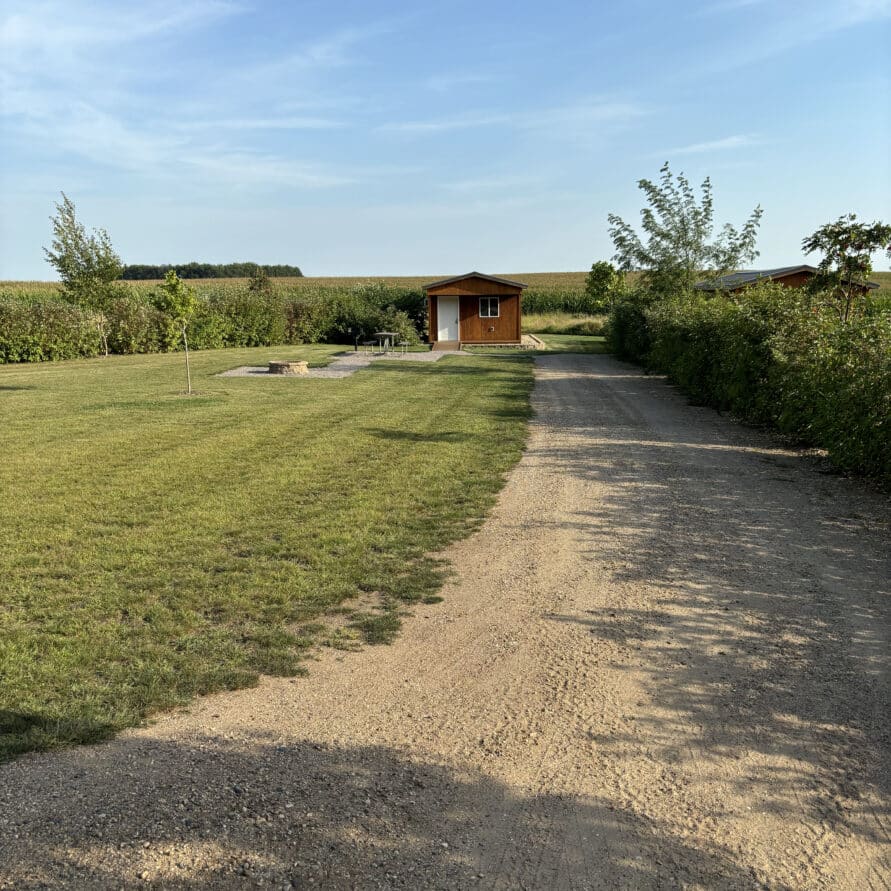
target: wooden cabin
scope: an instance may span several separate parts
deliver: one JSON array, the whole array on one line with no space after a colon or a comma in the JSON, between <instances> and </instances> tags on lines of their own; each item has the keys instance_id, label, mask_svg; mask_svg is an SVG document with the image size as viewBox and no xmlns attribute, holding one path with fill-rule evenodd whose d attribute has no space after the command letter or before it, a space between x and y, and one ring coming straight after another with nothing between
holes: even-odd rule
<instances>
[{"instance_id":1,"label":"wooden cabin","mask_svg":"<svg viewBox=\"0 0 891 891\"><path fill-rule=\"evenodd\" d=\"M765 270L742 271L722 276L714 280L698 282L694 287L699 290L715 292L734 293L763 281L772 281L789 288L805 288L818 271L816 267L808 265L798 265ZM867 282L857 288L864 293L879 287L877 283Z\"/></svg>"},{"instance_id":2,"label":"wooden cabin","mask_svg":"<svg viewBox=\"0 0 891 891\"><path fill-rule=\"evenodd\" d=\"M428 302L429 340L434 349L458 349L463 345L519 344L521 340L521 293L526 284L473 271L467 274L440 280L424 286Z\"/></svg>"}]
</instances>

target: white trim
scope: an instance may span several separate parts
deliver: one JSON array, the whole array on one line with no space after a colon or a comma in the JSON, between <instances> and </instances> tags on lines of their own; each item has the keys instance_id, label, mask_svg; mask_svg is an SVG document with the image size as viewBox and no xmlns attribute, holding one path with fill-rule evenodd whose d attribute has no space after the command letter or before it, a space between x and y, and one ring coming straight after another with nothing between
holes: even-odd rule
<instances>
[{"instance_id":1,"label":"white trim","mask_svg":"<svg viewBox=\"0 0 891 891\"><path fill-rule=\"evenodd\" d=\"M480 318L500 318L500 297L496 295L490 296L479 296L479 306L478 310ZM490 301L495 299L497 311L495 315L483 315L482 308L482 301L485 300ZM490 303L488 307L492 307Z\"/></svg>"},{"instance_id":2,"label":"white trim","mask_svg":"<svg viewBox=\"0 0 891 891\"><path fill-rule=\"evenodd\" d=\"M437 296L437 341L456 341L460 340L460 298L456 296ZM454 321L451 320L451 309L443 310L443 301L452 301L454 305ZM444 325L444 318L448 318L448 322Z\"/></svg>"}]
</instances>

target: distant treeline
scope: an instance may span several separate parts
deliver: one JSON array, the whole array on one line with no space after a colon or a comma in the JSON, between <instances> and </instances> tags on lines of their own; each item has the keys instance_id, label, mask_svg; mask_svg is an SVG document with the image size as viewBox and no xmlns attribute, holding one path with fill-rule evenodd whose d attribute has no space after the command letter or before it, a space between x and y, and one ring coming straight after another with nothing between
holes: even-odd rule
<instances>
[{"instance_id":1,"label":"distant treeline","mask_svg":"<svg viewBox=\"0 0 891 891\"><path fill-rule=\"evenodd\" d=\"M300 267L283 264L271 265L262 265L250 262L240 262L225 264L200 263L195 261L184 264L133 264L124 266L122 276L123 280L144 280L163 279L168 270L173 269L181 279L243 278L252 276L259 266L269 277L303 277Z\"/></svg>"}]
</instances>

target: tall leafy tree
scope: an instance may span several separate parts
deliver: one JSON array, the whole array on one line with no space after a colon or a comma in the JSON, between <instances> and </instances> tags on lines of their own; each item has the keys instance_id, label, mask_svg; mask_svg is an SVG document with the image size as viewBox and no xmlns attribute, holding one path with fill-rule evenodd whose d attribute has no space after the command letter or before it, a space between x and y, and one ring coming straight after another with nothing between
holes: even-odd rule
<instances>
[{"instance_id":1,"label":"tall leafy tree","mask_svg":"<svg viewBox=\"0 0 891 891\"><path fill-rule=\"evenodd\" d=\"M56 204L56 215L51 218L53 226L53 240L50 248L44 248L47 259L59 275L65 299L89 310L100 311L105 309L110 296L114 293L113 283L120 278L123 268L121 260L113 248L107 230L94 228L90 234L77 219L75 206L69 197L62 192L62 201Z\"/></svg>"},{"instance_id":2,"label":"tall leafy tree","mask_svg":"<svg viewBox=\"0 0 891 891\"><path fill-rule=\"evenodd\" d=\"M658 183L642 178L638 183L649 205L641 210L641 236L618 215L609 214L609 233L616 247L614 258L623 271L643 270L645 283L654 293L668 297L689 291L699 278L713 278L734 270L758 256L755 246L762 210L758 205L740 230L728 223L714 236L714 211L711 182L707 177L702 184L699 200L684 173L674 175L666 162L661 169Z\"/></svg>"},{"instance_id":3,"label":"tall leafy tree","mask_svg":"<svg viewBox=\"0 0 891 891\"><path fill-rule=\"evenodd\" d=\"M108 233L103 229L94 229L90 235L77 219L75 205L63 191L62 201L56 204L56 215L52 217L53 237L51 248L44 248L47 259L57 272L61 281L63 298L89 313L102 339L106 357L109 353L106 310L111 299L118 294L115 282L120 278L123 268L120 258L114 250Z\"/></svg>"},{"instance_id":4,"label":"tall leafy tree","mask_svg":"<svg viewBox=\"0 0 891 891\"><path fill-rule=\"evenodd\" d=\"M822 226L803 240L802 249L807 254L820 250L824 255L818 266L818 272L811 284L812 290L825 293L837 308L841 321L846 322L856 313L858 302L865 295L869 277L872 272L872 254L883 251L891 258L891 225L876 221L870 224L857 222L856 213L841 216L837 221Z\"/></svg>"},{"instance_id":5,"label":"tall leafy tree","mask_svg":"<svg viewBox=\"0 0 891 891\"><path fill-rule=\"evenodd\" d=\"M187 393L191 396L192 390L187 329L198 307L198 302L194 289L188 286L179 278L174 270L168 270L164 282L158 289L155 295L154 301L156 308L168 316L179 329L181 336L185 354L187 378Z\"/></svg>"},{"instance_id":6,"label":"tall leafy tree","mask_svg":"<svg viewBox=\"0 0 891 891\"><path fill-rule=\"evenodd\" d=\"M624 284L624 276L618 272L612 264L606 261L599 261L592 264L591 268L586 277L585 290L586 295L595 307L602 308L610 306L618 293L622 291Z\"/></svg>"}]
</instances>

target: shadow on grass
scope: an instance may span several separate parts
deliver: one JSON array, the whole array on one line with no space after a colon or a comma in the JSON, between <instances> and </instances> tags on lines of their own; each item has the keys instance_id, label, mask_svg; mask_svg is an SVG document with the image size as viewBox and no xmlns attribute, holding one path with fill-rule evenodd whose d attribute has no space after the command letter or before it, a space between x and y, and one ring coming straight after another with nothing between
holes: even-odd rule
<instances>
[{"instance_id":1,"label":"shadow on grass","mask_svg":"<svg viewBox=\"0 0 891 891\"><path fill-rule=\"evenodd\" d=\"M435 433L424 433L412 431L394 430L389 430L381 428L362 428L362 432L381 439L409 442L463 442L473 438L472 434L459 431L446 431Z\"/></svg>"},{"instance_id":2,"label":"shadow on grass","mask_svg":"<svg viewBox=\"0 0 891 891\"><path fill-rule=\"evenodd\" d=\"M384 746L341 746L307 740L249 738L237 746L217 737L203 737L185 744L167 740L124 739L93 749L0 767L0 879L12 887L146 887L184 889L244 887L417 888L618 887L642 889L686 886L751 888L753 876L720 847L676 836L659 824L596 802L566 795L526 794L472 768L459 772Z\"/></svg>"},{"instance_id":3,"label":"shadow on grass","mask_svg":"<svg viewBox=\"0 0 891 891\"><path fill-rule=\"evenodd\" d=\"M38 750L55 747L61 739L74 739L85 742L96 742L109 736L116 728L109 724L83 719L74 719L6 709L0 709L0 752L5 758L32 750ZM0 757L0 766L4 763Z\"/></svg>"}]
</instances>

